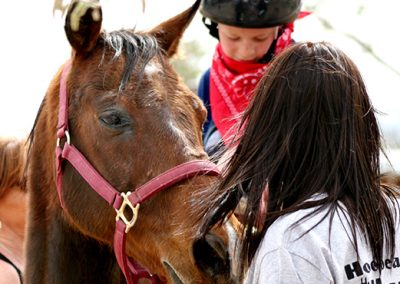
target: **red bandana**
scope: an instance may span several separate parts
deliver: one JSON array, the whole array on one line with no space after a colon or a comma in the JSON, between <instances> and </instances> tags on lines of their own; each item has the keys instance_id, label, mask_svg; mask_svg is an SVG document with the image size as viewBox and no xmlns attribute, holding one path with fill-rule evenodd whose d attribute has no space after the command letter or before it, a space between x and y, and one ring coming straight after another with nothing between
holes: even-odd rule
<instances>
[{"instance_id":1,"label":"red bandana","mask_svg":"<svg viewBox=\"0 0 400 284\"><path fill-rule=\"evenodd\" d=\"M213 120L223 139L226 145L231 136L235 133L233 126L240 121L241 114L247 106L250 100L254 88L265 72L268 63L264 63L240 62L228 57L223 51L220 44L218 44L215 51L211 68L210 77L210 101L212 116ZM278 54L292 44L292 40L291 35L295 24L291 23L284 26L283 31L277 40L274 55ZM302 18L310 13L302 12L298 18Z\"/></svg>"},{"instance_id":2,"label":"red bandana","mask_svg":"<svg viewBox=\"0 0 400 284\"><path fill-rule=\"evenodd\" d=\"M254 88L266 70L267 64L244 62L236 61L226 56L223 52L220 44L218 44L214 55L210 73L210 101L212 118L224 141L226 143L228 137L235 133L229 131L240 119L240 115L248 104Z\"/></svg>"}]
</instances>

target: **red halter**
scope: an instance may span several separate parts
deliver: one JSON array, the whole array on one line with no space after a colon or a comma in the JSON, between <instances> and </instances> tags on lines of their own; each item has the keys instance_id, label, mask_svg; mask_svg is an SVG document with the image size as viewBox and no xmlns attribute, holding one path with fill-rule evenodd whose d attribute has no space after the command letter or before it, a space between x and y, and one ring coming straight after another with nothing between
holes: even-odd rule
<instances>
[{"instance_id":1,"label":"red halter","mask_svg":"<svg viewBox=\"0 0 400 284\"><path fill-rule=\"evenodd\" d=\"M68 129L68 99L66 83L67 77L71 68L71 62L69 59L64 66L60 81L59 116L58 115L56 156L57 178L57 189L61 205L64 209L64 204L62 194L62 169L61 164L64 159L69 161L91 187L116 210L116 226L114 236L114 250L117 261L124 274L128 284L137 283L140 278L148 278L153 283L163 283L156 275L150 274L147 270L125 254L125 244L126 234L135 223L138 216L138 212L140 204L160 191L164 189L168 188L177 183L198 175L206 175L219 176L220 172L216 165L206 160L195 160L184 163L170 169L149 181L131 192L122 193L113 188L96 170L76 147L71 144ZM123 214L126 207L129 207L133 214L130 220ZM63 139L66 140L63 146L59 141Z\"/></svg>"}]
</instances>

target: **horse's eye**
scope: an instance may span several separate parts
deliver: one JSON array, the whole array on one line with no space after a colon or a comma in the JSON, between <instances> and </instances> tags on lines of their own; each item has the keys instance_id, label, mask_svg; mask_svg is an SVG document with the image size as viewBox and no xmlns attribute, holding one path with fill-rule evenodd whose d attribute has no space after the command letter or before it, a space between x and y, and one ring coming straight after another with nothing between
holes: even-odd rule
<instances>
[{"instance_id":1,"label":"horse's eye","mask_svg":"<svg viewBox=\"0 0 400 284\"><path fill-rule=\"evenodd\" d=\"M116 111L111 111L113 112L107 112L102 114L99 118L102 123L106 126L110 128L118 129L126 127L130 125L130 119L125 115L121 113Z\"/></svg>"}]
</instances>

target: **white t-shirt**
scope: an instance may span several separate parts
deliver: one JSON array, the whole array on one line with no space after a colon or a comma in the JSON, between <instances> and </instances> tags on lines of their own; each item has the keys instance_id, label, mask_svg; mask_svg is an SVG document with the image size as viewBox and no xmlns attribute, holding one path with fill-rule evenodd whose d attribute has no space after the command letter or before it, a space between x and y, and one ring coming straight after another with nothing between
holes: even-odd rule
<instances>
[{"instance_id":1,"label":"white t-shirt","mask_svg":"<svg viewBox=\"0 0 400 284\"><path fill-rule=\"evenodd\" d=\"M385 256L380 264L373 261L372 255L364 239L358 234L357 238L360 258L358 259L351 241L351 233L343 212L335 213L332 222L331 233L329 233L329 215L318 225L306 234L306 232L324 216L327 211L323 211L305 221L297 222L314 209L305 209L278 218L271 226L266 233L253 260L246 277L245 283L285 283L289 284L302 283L344 283L387 284L391 283L400 284L400 233L396 233L396 248L393 261ZM382 274L379 275L378 265L382 266ZM399 222L396 220L396 228L399 229ZM293 224L297 224L293 227L289 227Z\"/></svg>"}]
</instances>

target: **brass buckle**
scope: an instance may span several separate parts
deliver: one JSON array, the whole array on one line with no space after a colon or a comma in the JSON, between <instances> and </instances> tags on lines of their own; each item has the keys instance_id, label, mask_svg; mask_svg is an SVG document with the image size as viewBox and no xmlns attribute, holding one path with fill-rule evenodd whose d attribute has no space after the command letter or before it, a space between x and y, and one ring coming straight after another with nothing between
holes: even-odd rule
<instances>
[{"instance_id":1,"label":"brass buckle","mask_svg":"<svg viewBox=\"0 0 400 284\"><path fill-rule=\"evenodd\" d=\"M123 221L126 226L125 231L125 233L128 233L131 228L133 227L136 222L140 205L140 203L139 203L135 206L134 207L128 198L131 193L132 192L128 192L126 193L121 193L121 197L123 198L123 201L119 209L115 209L117 214L116 217L116 222L120 219ZM127 205L130 208L132 212L132 216L131 220L128 220L124 214L124 211Z\"/></svg>"}]
</instances>

